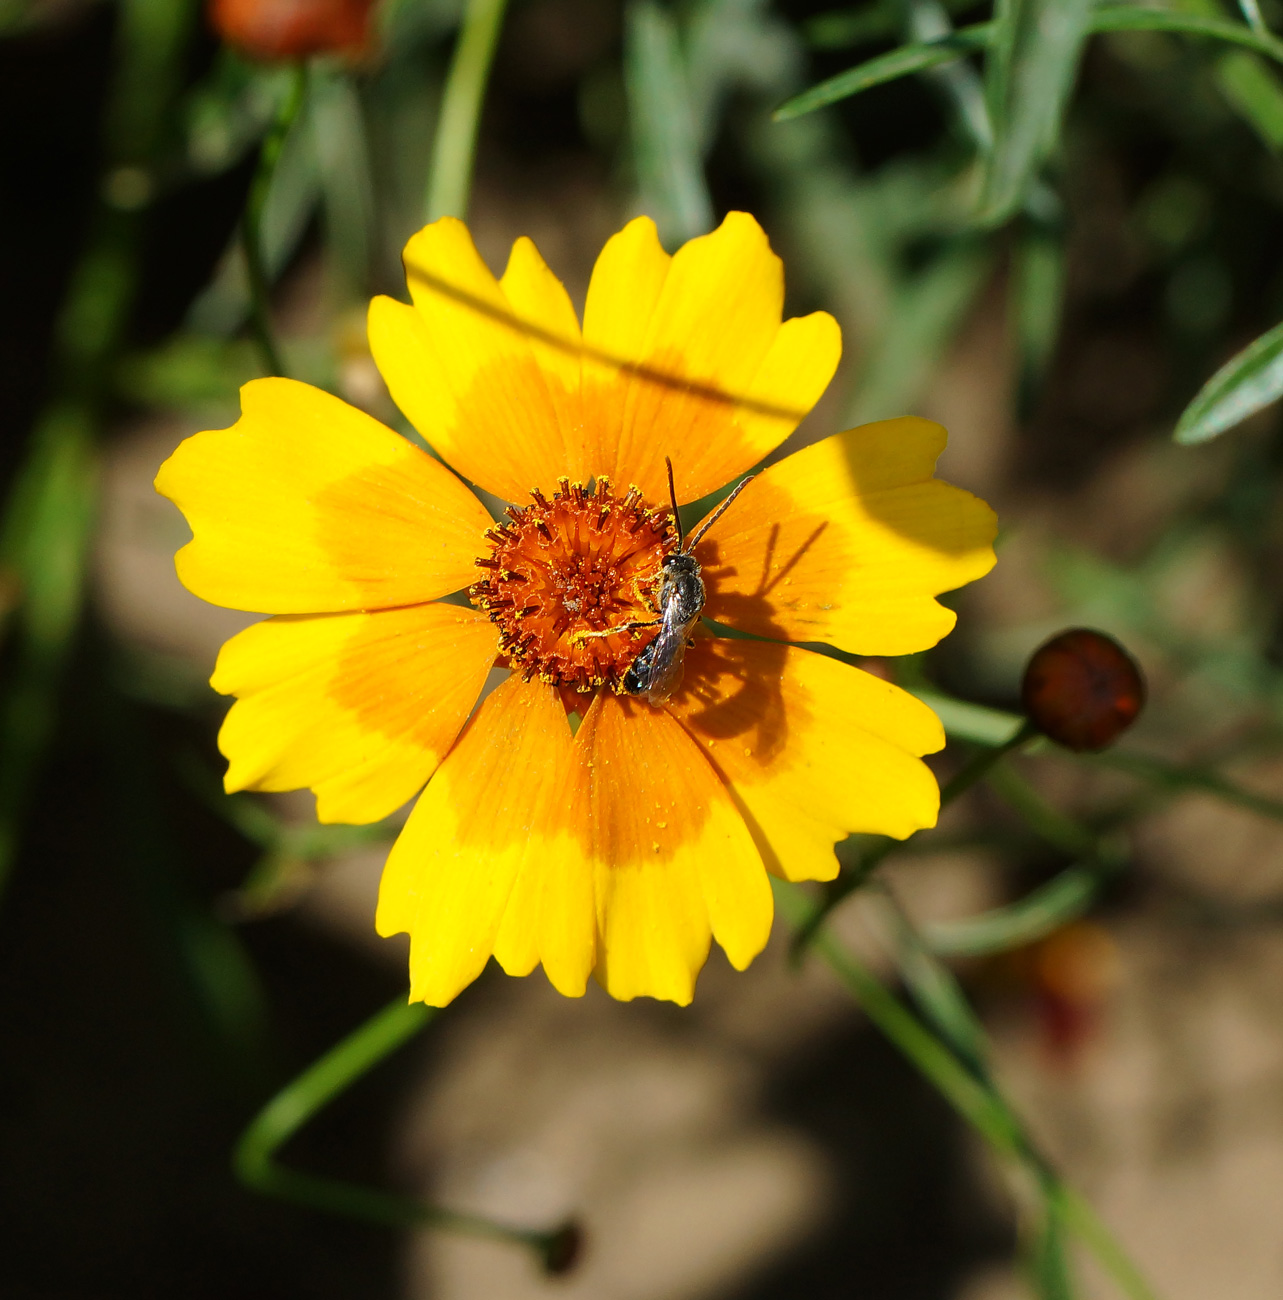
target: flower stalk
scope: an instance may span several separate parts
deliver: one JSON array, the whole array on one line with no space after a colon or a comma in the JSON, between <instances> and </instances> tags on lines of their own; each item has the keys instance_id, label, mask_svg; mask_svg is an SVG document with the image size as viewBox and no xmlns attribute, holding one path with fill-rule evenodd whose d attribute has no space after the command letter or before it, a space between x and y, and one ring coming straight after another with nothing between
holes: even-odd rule
<instances>
[{"instance_id":1,"label":"flower stalk","mask_svg":"<svg viewBox=\"0 0 1283 1300\"><path fill-rule=\"evenodd\" d=\"M563 1253L568 1224L544 1231L521 1229L479 1215L457 1212L377 1189L289 1169L277 1161L277 1151L331 1101L420 1032L435 1018L436 1009L398 997L347 1036L277 1093L246 1127L233 1152L233 1167L241 1182L258 1192L316 1210L394 1228L431 1227L516 1243L532 1248L549 1269L557 1271Z\"/></svg>"},{"instance_id":2,"label":"flower stalk","mask_svg":"<svg viewBox=\"0 0 1283 1300\"><path fill-rule=\"evenodd\" d=\"M468 0L463 22L443 94L425 202L426 221L434 221L443 216L466 216L472 179L480 114L506 7L507 0Z\"/></svg>"},{"instance_id":3,"label":"flower stalk","mask_svg":"<svg viewBox=\"0 0 1283 1300\"><path fill-rule=\"evenodd\" d=\"M993 1149L1030 1172L1044 1200L1044 1214L1075 1233L1093 1253L1129 1300L1154 1300L1154 1294L1143 1276L1083 1199L1067 1185L1039 1149L981 1061L968 1064L955 1046L931 1030L860 961L826 931L819 931L811 944L852 994L871 1021ZM796 927L808 923L812 906L800 887L772 879L777 909L786 922ZM934 973L952 983L953 979L945 967L933 961ZM974 1042L968 1041L965 1057L973 1054Z\"/></svg>"}]
</instances>

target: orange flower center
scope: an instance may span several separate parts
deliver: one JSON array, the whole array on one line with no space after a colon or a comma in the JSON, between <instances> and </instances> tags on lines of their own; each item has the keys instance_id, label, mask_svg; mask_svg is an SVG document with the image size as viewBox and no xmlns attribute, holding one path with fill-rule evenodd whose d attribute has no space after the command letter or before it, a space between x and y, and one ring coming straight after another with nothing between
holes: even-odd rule
<instances>
[{"instance_id":1,"label":"orange flower center","mask_svg":"<svg viewBox=\"0 0 1283 1300\"><path fill-rule=\"evenodd\" d=\"M608 480L600 478L592 490L564 479L551 500L535 489L529 506L507 508L508 520L487 531L492 552L475 560L490 575L470 587L470 597L501 629L500 649L528 680L535 675L552 684L586 692L605 684L621 692L623 676L657 629L631 626L654 621L663 559L677 544L670 511L645 509L640 492L632 486L623 497L615 496Z\"/></svg>"}]
</instances>

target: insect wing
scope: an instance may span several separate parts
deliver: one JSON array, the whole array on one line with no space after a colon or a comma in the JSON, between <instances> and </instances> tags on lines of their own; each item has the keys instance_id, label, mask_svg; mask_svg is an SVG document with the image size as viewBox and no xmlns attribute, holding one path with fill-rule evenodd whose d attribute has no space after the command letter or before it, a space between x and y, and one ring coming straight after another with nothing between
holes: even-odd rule
<instances>
[{"instance_id":1,"label":"insect wing","mask_svg":"<svg viewBox=\"0 0 1283 1300\"><path fill-rule=\"evenodd\" d=\"M674 694L681 682L689 623L679 621L670 613L665 618L661 631L653 644L645 690L645 696L650 704L662 704Z\"/></svg>"}]
</instances>

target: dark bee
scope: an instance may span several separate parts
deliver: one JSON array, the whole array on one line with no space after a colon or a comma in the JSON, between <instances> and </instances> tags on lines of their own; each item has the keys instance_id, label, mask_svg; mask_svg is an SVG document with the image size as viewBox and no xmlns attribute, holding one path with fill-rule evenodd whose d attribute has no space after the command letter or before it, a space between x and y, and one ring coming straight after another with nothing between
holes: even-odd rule
<instances>
[{"instance_id":1,"label":"dark bee","mask_svg":"<svg viewBox=\"0 0 1283 1300\"><path fill-rule=\"evenodd\" d=\"M659 625L660 632L638 655L625 674L623 683L626 693L645 697L650 704L661 704L672 696L682 681L684 656L690 633L700 616L707 599L700 566L692 551L754 476L744 478L690 539L684 540L677 504L671 460L666 457L672 514L678 537L678 548L663 559L661 583L658 596L659 618L649 623L632 624L637 628Z\"/></svg>"}]
</instances>

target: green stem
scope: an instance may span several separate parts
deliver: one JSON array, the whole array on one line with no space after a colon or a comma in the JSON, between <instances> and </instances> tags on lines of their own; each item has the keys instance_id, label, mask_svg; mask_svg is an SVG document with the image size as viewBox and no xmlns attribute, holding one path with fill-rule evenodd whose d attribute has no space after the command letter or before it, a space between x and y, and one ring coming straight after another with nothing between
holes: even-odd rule
<instances>
[{"instance_id":1,"label":"green stem","mask_svg":"<svg viewBox=\"0 0 1283 1300\"><path fill-rule=\"evenodd\" d=\"M1100 753L1077 755L1082 760L1123 772L1155 785L1174 791L1188 790L1207 793L1269 818L1283 821L1283 801L1247 789L1211 770L1174 764L1151 756L1122 751L1105 751Z\"/></svg>"},{"instance_id":2,"label":"green stem","mask_svg":"<svg viewBox=\"0 0 1283 1300\"><path fill-rule=\"evenodd\" d=\"M1104 882L1119 864L1112 860L1099 860L1093 863L1072 865L1017 902L961 920L928 926L923 934L926 944L934 953L950 956L974 956L1003 951L1030 943L1050 933L1086 912L1095 901Z\"/></svg>"},{"instance_id":3,"label":"green stem","mask_svg":"<svg viewBox=\"0 0 1283 1300\"><path fill-rule=\"evenodd\" d=\"M506 0L467 0L464 19L444 89L426 196L426 219L431 222L445 216L465 217L468 205L480 112L506 5Z\"/></svg>"},{"instance_id":4,"label":"green stem","mask_svg":"<svg viewBox=\"0 0 1283 1300\"><path fill-rule=\"evenodd\" d=\"M285 141L304 104L307 86L307 65L300 62L295 68L288 88L261 146L257 166L252 180L242 221L242 238L249 289L251 329L268 373L279 376L286 374L275 338L270 315L268 275L263 252L262 224L274 177Z\"/></svg>"},{"instance_id":5,"label":"green stem","mask_svg":"<svg viewBox=\"0 0 1283 1300\"><path fill-rule=\"evenodd\" d=\"M391 1227L431 1227L457 1231L527 1245L547 1261L566 1231L565 1225L546 1232L519 1229L477 1215L455 1212L383 1191L289 1169L276 1162L277 1150L330 1102L425 1027L437 1015L436 1009L399 997L342 1040L271 1099L243 1133L234 1150L233 1167L241 1180L256 1191L313 1209Z\"/></svg>"},{"instance_id":6,"label":"green stem","mask_svg":"<svg viewBox=\"0 0 1283 1300\"><path fill-rule=\"evenodd\" d=\"M984 777L1008 755L1018 750L1039 735L1038 729L1030 722L1026 720L1015 734L1000 745L983 750L972 757L941 789L940 803L942 808L954 801Z\"/></svg>"},{"instance_id":7,"label":"green stem","mask_svg":"<svg viewBox=\"0 0 1283 1300\"><path fill-rule=\"evenodd\" d=\"M824 886L823 896L807 918L796 927L790 949L791 961L799 963L834 909L849 896L864 886L881 862L904 843L888 837L879 841L860 856L855 866Z\"/></svg>"},{"instance_id":8,"label":"green stem","mask_svg":"<svg viewBox=\"0 0 1283 1300\"><path fill-rule=\"evenodd\" d=\"M820 931L813 940L814 950L825 960L854 995L872 1021L968 1122L1005 1154L1024 1158L1023 1135L1005 1106L890 992L864 964L840 945L827 931ZM796 927L807 922L811 912L810 902L799 887L772 879L777 909L789 924Z\"/></svg>"},{"instance_id":9,"label":"green stem","mask_svg":"<svg viewBox=\"0 0 1283 1300\"><path fill-rule=\"evenodd\" d=\"M1060 1211L1064 1224L1084 1242L1125 1293L1134 1300L1155 1300L1154 1293L1143 1275L1100 1219L1095 1210L1076 1190L1060 1183L1056 1188Z\"/></svg>"},{"instance_id":10,"label":"green stem","mask_svg":"<svg viewBox=\"0 0 1283 1300\"><path fill-rule=\"evenodd\" d=\"M1072 857L1093 858L1098 855L1098 840L1089 830L1048 803L1033 787L1010 766L993 767L986 775L987 783L994 792L1017 813L1036 834L1047 843Z\"/></svg>"},{"instance_id":11,"label":"green stem","mask_svg":"<svg viewBox=\"0 0 1283 1300\"><path fill-rule=\"evenodd\" d=\"M880 902L893 939L898 974L920 1013L962 1065L1004 1105L1008 1105L995 1085L989 1060L988 1041L982 1025L952 970L933 954L891 890L883 886L875 891L875 902ZM1026 1137L1022 1145L1028 1150L1023 1160L1043 1201L1027 1255L1031 1281L1041 1300L1072 1300L1074 1289L1071 1265L1064 1247L1064 1222L1060 1208L1055 1173Z\"/></svg>"},{"instance_id":12,"label":"green stem","mask_svg":"<svg viewBox=\"0 0 1283 1300\"><path fill-rule=\"evenodd\" d=\"M1061 1221L1076 1232L1131 1300L1154 1300L1153 1294L1137 1269L1084 1200L1065 1185L1046 1157L1037 1149L1013 1109L989 1078L970 1069L938 1036L930 1031L867 967L826 932L819 933L812 944L854 996L872 1022L930 1082L953 1108L999 1153L1020 1164L1034 1176L1049 1213L1059 1212ZM794 926L804 924L812 912L810 903L800 887L773 879L776 907L787 923Z\"/></svg>"}]
</instances>

